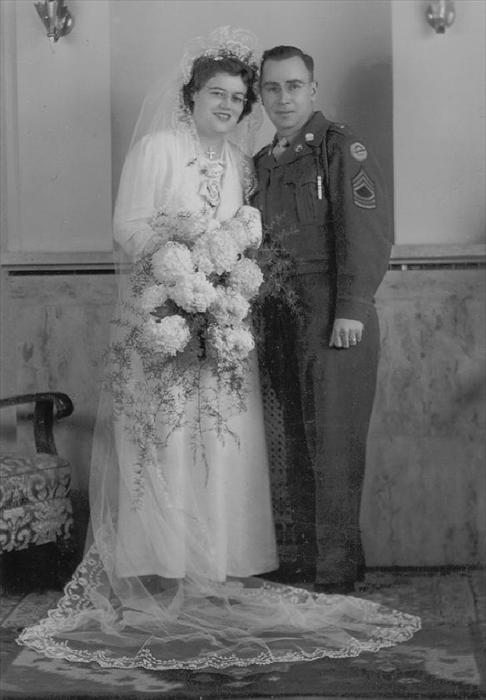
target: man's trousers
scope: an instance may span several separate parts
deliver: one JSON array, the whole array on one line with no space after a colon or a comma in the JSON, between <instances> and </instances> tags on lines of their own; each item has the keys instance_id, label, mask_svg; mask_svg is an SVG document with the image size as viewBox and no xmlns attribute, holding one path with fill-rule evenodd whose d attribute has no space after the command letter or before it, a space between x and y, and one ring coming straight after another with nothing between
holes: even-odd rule
<instances>
[{"instance_id":1,"label":"man's trousers","mask_svg":"<svg viewBox=\"0 0 486 700\"><path fill-rule=\"evenodd\" d=\"M300 311L293 314L275 304L268 303L265 312L266 327L264 360L274 388L282 407L287 438L287 479L296 531L301 542L302 556L316 558L315 581L320 584L354 583L365 568L359 521L362 490L365 468L367 436L375 392L379 344L379 328L375 308L370 306L361 342L347 349L329 348L335 302L332 283L320 272L298 276L296 286L302 306ZM309 520L314 522L313 533L309 527Z\"/></svg>"}]
</instances>

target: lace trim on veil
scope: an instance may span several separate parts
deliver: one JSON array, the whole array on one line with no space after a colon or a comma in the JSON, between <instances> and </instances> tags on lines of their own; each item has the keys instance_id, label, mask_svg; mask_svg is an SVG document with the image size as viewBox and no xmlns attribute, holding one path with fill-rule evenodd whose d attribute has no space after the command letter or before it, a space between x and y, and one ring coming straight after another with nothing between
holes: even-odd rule
<instances>
[{"instance_id":1,"label":"lace trim on veil","mask_svg":"<svg viewBox=\"0 0 486 700\"><path fill-rule=\"evenodd\" d=\"M374 602L347 596L316 594L303 589L252 579L250 587L236 580L212 585L211 596L215 600L219 597L225 609L223 633L231 629L241 636L232 646L242 648L246 636L255 649L253 653L242 654L211 650L211 644L207 644L206 651L187 658L176 656L161 658L150 646L164 648L171 623L159 624L160 640L155 643L156 630L139 641L139 647L132 655L114 654L113 649L119 646L120 651L128 642L122 638L125 629L128 640L135 637L101 593L105 584L103 563L94 545L66 587L57 607L37 624L24 630L17 641L49 657L84 663L94 662L105 668L141 668L157 670L244 667L284 662L312 661L317 659L354 657L364 652L373 652L406 641L420 629L420 619L409 614L385 608ZM244 628L247 622L245 608L242 615L238 608L250 605L263 612L269 626L257 645ZM104 628L105 644L94 650L82 648L93 634L89 630L89 623L94 614L99 624ZM78 649L73 642L56 640L57 635L68 637L73 628L86 629L87 640L83 640L81 632ZM313 645L312 638L316 635L322 638L324 625L328 628L329 644L325 646ZM182 647L191 645L194 640L184 640L192 621L185 619L186 628L177 643ZM221 645L231 649L231 636L229 632ZM190 598L192 585L189 581L183 595ZM284 634L278 623L284 609ZM195 613L194 622L199 628L201 619ZM287 640L295 635L294 647ZM351 632L343 632L343 625ZM266 648L257 652L258 646ZM110 638L113 646L109 649Z\"/></svg>"}]
</instances>

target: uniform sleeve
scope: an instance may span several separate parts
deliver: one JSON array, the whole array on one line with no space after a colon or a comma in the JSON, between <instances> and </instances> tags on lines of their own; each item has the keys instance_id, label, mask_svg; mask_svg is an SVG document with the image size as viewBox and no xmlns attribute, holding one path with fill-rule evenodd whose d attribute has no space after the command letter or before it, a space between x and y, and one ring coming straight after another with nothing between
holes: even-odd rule
<instances>
[{"instance_id":1,"label":"uniform sleeve","mask_svg":"<svg viewBox=\"0 0 486 700\"><path fill-rule=\"evenodd\" d=\"M164 150L160 148L161 144L152 137L146 137L134 145L128 154L123 167L114 214L113 227L114 240L121 246L126 254L133 259L139 257L156 236L149 223L155 211L157 183L159 182L164 170Z\"/></svg>"},{"instance_id":2,"label":"uniform sleeve","mask_svg":"<svg viewBox=\"0 0 486 700\"><path fill-rule=\"evenodd\" d=\"M329 196L335 243L337 278L337 291L335 317L357 320L365 323L377 289L387 269L391 249L392 231L391 204L387 197L379 168L373 156L362 142L355 139L349 132L337 128L329 130L327 148L329 167Z\"/></svg>"}]
</instances>

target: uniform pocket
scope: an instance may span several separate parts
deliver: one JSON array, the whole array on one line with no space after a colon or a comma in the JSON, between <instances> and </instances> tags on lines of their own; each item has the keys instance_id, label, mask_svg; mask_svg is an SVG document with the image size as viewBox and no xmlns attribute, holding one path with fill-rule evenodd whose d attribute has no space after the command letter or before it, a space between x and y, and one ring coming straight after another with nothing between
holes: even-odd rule
<instances>
[{"instance_id":1,"label":"uniform pocket","mask_svg":"<svg viewBox=\"0 0 486 700\"><path fill-rule=\"evenodd\" d=\"M289 199L292 203L297 221L304 224L310 224L318 221L321 214L321 202L318 198L317 183L317 175L314 168L302 167L303 163L299 163L298 165L290 168L285 179L285 183L288 193Z\"/></svg>"},{"instance_id":2,"label":"uniform pocket","mask_svg":"<svg viewBox=\"0 0 486 700\"><path fill-rule=\"evenodd\" d=\"M319 218L319 204L316 178L312 179L308 177L299 181L296 186L296 199L298 220L303 223L313 223Z\"/></svg>"}]
</instances>

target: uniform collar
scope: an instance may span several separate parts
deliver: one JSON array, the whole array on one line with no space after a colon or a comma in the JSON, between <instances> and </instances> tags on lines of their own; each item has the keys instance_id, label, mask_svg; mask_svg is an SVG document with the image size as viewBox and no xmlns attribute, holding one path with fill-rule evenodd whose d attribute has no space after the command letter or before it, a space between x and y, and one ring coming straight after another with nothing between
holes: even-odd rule
<instances>
[{"instance_id":1,"label":"uniform collar","mask_svg":"<svg viewBox=\"0 0 486 700\"><path fill-rule=\"evenodd\" d=\"M312 153L313 149L321 145L330 123L321 112L316 111L292 140L287 150L276 161L272 154L272 149L276 142L277 136L266 149L260 161L261 166L271 169L292 162Z\"/></svg>"}]
</instances>

